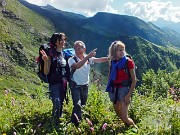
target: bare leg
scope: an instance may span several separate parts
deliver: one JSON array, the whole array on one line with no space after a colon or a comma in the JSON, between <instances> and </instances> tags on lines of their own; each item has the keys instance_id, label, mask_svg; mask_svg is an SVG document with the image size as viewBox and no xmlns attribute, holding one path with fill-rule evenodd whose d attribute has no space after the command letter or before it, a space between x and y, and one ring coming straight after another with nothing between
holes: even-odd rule
<instances>
[{"instance_id":1,"label":"bare leg","mask_svg":"<svg viewBox=\"0 0 180 135\"><path fill-rule=\"evenodd\" d=\"M115 105L114 103L113 105L117 116L120 117L121 116L120 112L121 114L121 104L118 100Z\"/></svg>"},{"instance_id":2,"label":"bare leg","mask_svg":"<svg viewBox=\"0 0 180 135\"><path fill-rule=\"evenodd\" d=\"M128 105L126 105L124 101L122 102L117 101L115 105L114 103L114 108L116 113L118 117L120 117L122 121L126 124L130 126L130 125L134 125L132 126L137 127L131 118L128 118Z\"/></svg>"}]
</instances>

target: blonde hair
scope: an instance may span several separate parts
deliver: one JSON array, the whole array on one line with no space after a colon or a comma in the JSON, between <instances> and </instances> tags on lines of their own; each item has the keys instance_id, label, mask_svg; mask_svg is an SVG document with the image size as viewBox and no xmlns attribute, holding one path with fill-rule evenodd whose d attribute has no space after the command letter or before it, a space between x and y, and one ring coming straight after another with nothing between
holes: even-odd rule
<instances>
[{"instance_id":1,"label":"blonde hair","mask_svg":"<svg viewBox=\"0 0 180 135\"><path fill-rule=\"evenodd\" d=\"M108 57L112 60L115 60L116 58L116 53L119 47L124 49L125 50L125 44L121 41L115 41L110 45L109 49L109 53ZM125 53L126 53L127 52L125 52Z\"/></svg>"},{"instance_id":2,"label":"blonde hair","mask_svg":"<svg viewBox=\"0 0 180 135\"><path fill-rule=\"evenodd\" d=\"M79 45L83 47L83 48L87 48L86 47L84 43L85 42L83 42L79 40L75 42L74 45L74 46Z\"/></svg>"}]
</instances>

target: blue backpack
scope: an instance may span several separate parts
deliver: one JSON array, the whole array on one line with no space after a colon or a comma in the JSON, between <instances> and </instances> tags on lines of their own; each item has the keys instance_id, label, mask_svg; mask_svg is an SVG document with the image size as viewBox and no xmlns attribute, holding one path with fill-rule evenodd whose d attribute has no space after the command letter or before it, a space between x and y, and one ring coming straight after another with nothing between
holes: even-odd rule
<instances>
[{"instance_id":1,"label":"blue backpack","mask_svg":"<svg viewBox=\"0 0 180 135\"><path fill-rule=\"evenodd\" d=\"M67 48L63 50L64 54L65 54L65 58L68 59L73 56L75 55L75 51L74 48Z\"/></svg>"}]
</instances>

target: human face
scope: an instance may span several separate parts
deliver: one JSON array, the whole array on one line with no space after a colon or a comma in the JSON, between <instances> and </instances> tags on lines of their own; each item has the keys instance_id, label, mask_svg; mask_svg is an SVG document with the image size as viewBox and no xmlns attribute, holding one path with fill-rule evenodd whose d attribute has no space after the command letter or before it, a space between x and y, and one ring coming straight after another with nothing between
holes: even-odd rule
<instances>
[{"instance_id":1,"label":"human face","mask_svg":"<svg viewBox=\"0 0 180 135\"><path fill-rule=\"evenodd\" d=\"M82 48L84 47L78 44L77 43L74 47L74 48L76 55L83 55L84 54L86 49L84 48Z\"/></svg>"},{"instance_id":2,"label":"human face","mask_svg":"<svg viewBox=\"0 0 180 135\"><path fill-rule=\"evenodd\" d=\"M57 40L57 47L64 48L65 47L66 39L66 38L63 34L60 40Z\"/></svg>"},{"instance_id":3,"label":"human face","mask_svg":"<svg viewBox=\"0 0 180 135\"><path fill-rule=\"evenodd\" d=\"M125 49L126 48L122 47L119 46L116 52L116 55L117 59L124 57L125 53Z\"/></svg>"}]
</instances>

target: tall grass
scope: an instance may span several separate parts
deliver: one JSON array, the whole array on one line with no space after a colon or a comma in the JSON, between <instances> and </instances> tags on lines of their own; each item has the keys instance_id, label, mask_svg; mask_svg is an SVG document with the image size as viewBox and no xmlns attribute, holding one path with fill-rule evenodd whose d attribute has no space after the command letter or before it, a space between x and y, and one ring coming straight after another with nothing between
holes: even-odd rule
<instances>
[{"instance_id":1,"label":"tall grass","mask_svg":"<svg viewBox=\"0 0 180 135\"><path fill-rule=\"evenodd\" d=\"M180 121L180 103L172 100L170 96L166 98L159 97L158 99L154 100L153 95L148 96L144 95L140 95L137 89L134 93L131 104L129 110L129 114L131 118L135 121L139 128L140 129L136 129L132 127L126 127L118 117L116 116L112 106L112 104L109 100L107 93L104 92L104 90L98 90L95 85L91 85L89 91L89 95L88 100L86 106L82 108L83 112L83 119L80 124L79 128L77 128L70 122L70 118L72 110L72 101L69 95L69 103L64 105L63 114L59 127L54 127L51 121L51 112L52 104L47 94L47 89L41 86L40 85L36 92L36 96L34 96L27 91L23 91L21 96L13 92L14 91L3 90L0 97L0 129L1 133L12 134L15 132L18 134L68 134L103 134L107 135L112 134L132 134L134 135L139 134L143 135L147 134L176 135L180 133L179 125Z\"/></svg>"}]
</instances>

